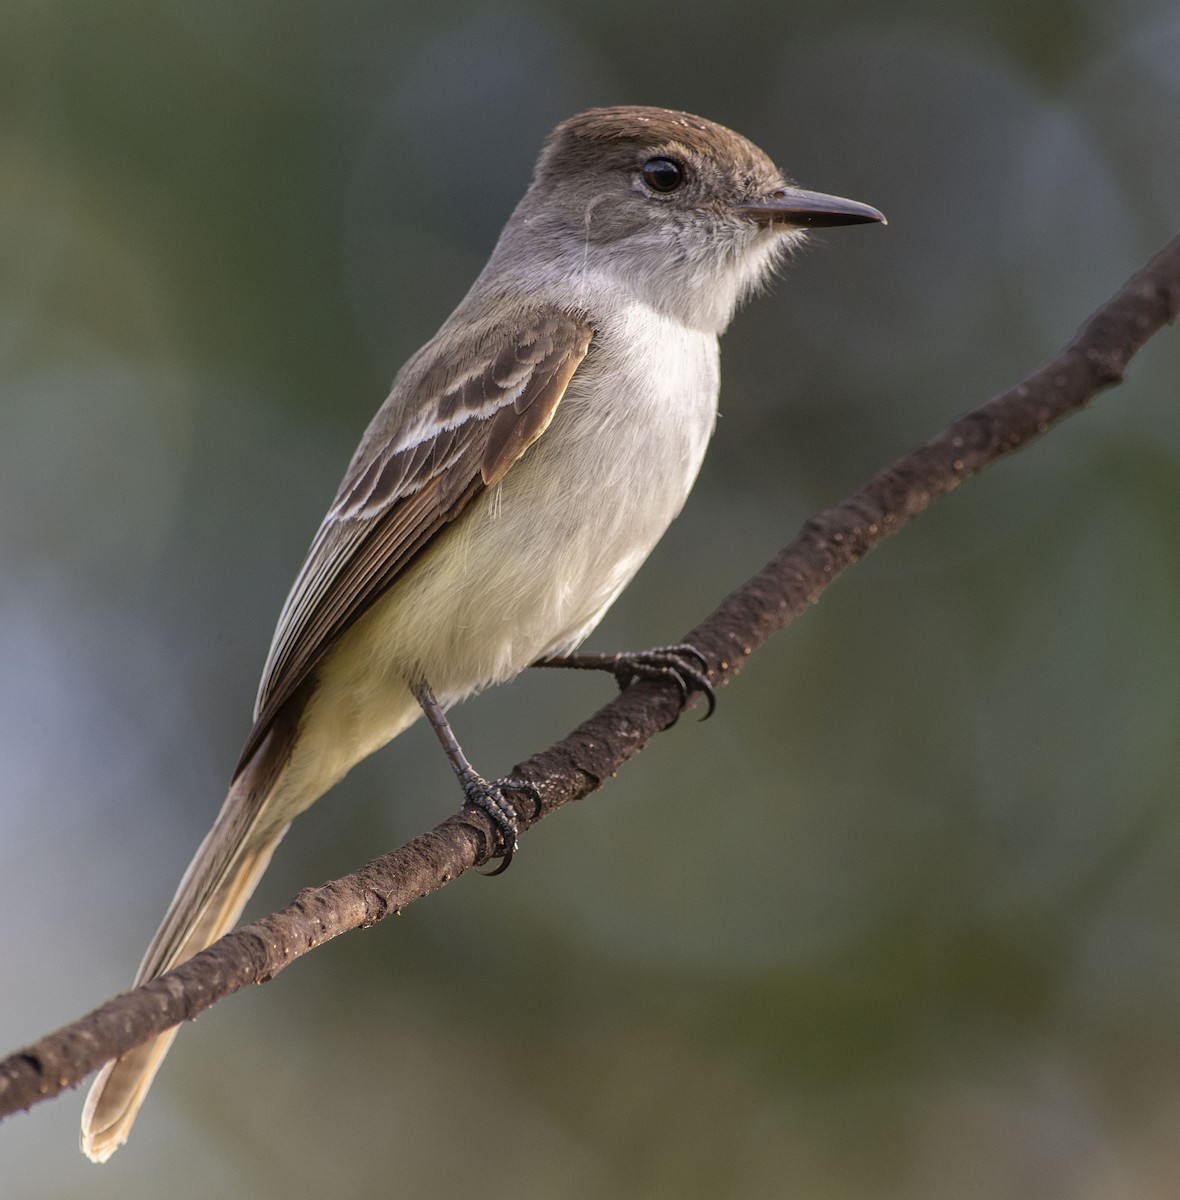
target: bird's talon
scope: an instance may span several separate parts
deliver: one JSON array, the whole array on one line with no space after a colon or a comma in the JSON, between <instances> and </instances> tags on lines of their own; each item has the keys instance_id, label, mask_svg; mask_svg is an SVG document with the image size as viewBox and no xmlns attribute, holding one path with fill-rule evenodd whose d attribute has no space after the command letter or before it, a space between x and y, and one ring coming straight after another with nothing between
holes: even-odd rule
<instances>
[{"instance_id":1,"label":"bird's talon","mask_svg":"<svg viewBox=\"0 0 1180 1200\"><path fill-rule=\"evenodd\" d=\"M462 779L467 802L470 806L484 812L491 820L497 832L497 841L489 859L498 857L503 860L494 870L482 873L490 877L502 873L510 864L519 846L519 826L515 809L507 798L506 792L513 791L529 797L534 805L533 820L541 813L542 798L538 789L529 782L510 778L488 781L473 772Z\"/></svg>"},{"instance_id":2,"label":"bird's talon","mask_svg":"<svg viewBox=\"0 0 1180 1200\"><path fill-rule=\"evenodd\" d=\"M716 695L708 676L708 661L703 653L688 642L631 653L625 652L613 655L612 670L621 689L625 689L637 680L644 679L666 680L675 683L680 694L682 708L688 704L691 690L700 691L706 699L707 708L702 720L712 715L716 707Z\"/></svg>"},{"instance_id":3,"label":"bird's talon","mask_svg":"<svg viewBox=\"0 0 1180 1200\"><path fill-rule=\"evenodd\" d=\"M512 852L506 852L501 856L502 860L495 869L488 871L478 871L478 873L488 878L494 877L506 871L512 860L513 855Z\"/></svg>"},{"instance_id":4,"label":"bird's talon","mask_svg":"<svg viewBox=\"0 0 1180 1200\"><path fill-rule=\"evenodd\" d=\"M693 690L706 696L707 708L702 720L712 715L716 707L716 696L709 677L709 663L704 653L690 643L679 643L639 651L602 654L551 656L537 661L536 666L605 670L612 673L621 691L638 681L646 679L675 683L680 695L680 708L686 708Z\"/></svg>"},{"instance_id":5,"label":"bird's talon","mask_svg":"<svg viewBox=\"0 0 1180 1200\"><path fill-rule=\"evenodd\" d=\"M695 658L699 664L702 672L707 674L708 668L708 661L705 655L696 647L690 643L679 643L669 648L680 656Z\"/></svg>"}]
</instances>

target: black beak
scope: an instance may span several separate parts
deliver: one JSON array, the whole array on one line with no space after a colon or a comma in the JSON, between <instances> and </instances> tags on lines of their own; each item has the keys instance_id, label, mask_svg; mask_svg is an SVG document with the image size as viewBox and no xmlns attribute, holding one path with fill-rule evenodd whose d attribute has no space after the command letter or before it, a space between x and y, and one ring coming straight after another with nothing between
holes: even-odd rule
<instances>
[{"instance_id":1,"label":"black beak","mask_svg":"<svg viewBox=\"0 0 1180 1200\"><path fill-rule=\"evenodd\" d=\"M887 223L885 216L877 209L865 204L840 197L788 187L771 192L765 199L755 203L736 206L735 211L764 225L784 225L810 228L868 223Z\"/></svg>"}]
</instances>

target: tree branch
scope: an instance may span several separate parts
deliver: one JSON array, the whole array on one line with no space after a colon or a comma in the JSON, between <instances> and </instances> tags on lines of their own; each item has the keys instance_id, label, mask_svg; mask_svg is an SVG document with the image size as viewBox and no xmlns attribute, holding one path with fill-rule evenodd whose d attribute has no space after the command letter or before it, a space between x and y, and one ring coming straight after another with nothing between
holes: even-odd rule
<instances>
[{"instance_id":1,"label":"tree branch","mask_svg":"<svg viewBox=\"0 0 1180 1200\"><path fill-rule=\"evenodd\" d=\"M724 683L738 672L749 654L813 603L840 572L968 477L1028 442L1110 385L1120 382L1131 358L1150 337L1180 312L1180 240L1178 236L1098 310L1054 359L1019 384L972 411L874 477L846 499L809 520L792 543L685 638L706 655L714 684ZM85 1017L0 1062L0 1118L75 1086L104 1062L195 1015L247 984L269 981L290 962L337 935L381 920L486 860L495 835L483 813L463 810L431 831L341 879L302 892L283 910L230 934L169 973L108 1002ZM555 745L519 765L512 773L536 785L544 799L539 811L519 814L522 828L594 790L679 714L678 691L667 684L643 681L628 689Z\"/></svg>"}]
</instances>

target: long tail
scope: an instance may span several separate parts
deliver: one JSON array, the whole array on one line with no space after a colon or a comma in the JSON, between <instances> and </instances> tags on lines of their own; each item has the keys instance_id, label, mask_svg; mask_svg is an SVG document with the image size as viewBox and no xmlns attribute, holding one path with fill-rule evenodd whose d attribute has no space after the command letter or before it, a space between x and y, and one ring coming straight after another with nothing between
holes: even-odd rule
<instances>
[{"instance_id":1,"label":"long tail","mask_svg":"<svg viewBox=\"0 0 1180 1200\"><path fill-rule=\"evenodd\" d=\"M232 784L218 818L188 867L163 921L147 951L136 978L136 986L167 971L216 941L236 923L294 813L276 814L273 798L280 785L290 749L289 740L276 733L269 735ZM91 1160L104 1163L127 1139L139 1109L178 1029L173 1029L105 1066L92 1085L82 1115L81 1148Z\"/></svg>"}]
</instances>

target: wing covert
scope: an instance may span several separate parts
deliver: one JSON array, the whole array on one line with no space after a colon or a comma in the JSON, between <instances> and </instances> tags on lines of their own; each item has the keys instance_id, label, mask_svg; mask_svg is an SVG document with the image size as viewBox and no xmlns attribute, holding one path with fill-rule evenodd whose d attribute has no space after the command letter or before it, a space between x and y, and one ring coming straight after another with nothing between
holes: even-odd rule
<instances>
[{"instance_id":1,"label":"wing covert","mask_svg":"<svg viewBox=\"0 0 1180 1200\"><path fill-rule=\"evenodd\" d=\"M245 746L238 769L249 759L280 709L307 680L331 644L387 590L440 531L459 516L477 495L494 486L548 426L569 382L589 349L594 330L587 318L551 307L530 312L527 321L511 328L489 322L457 332L447 327L406 365L361 442L328 513L320 527L281 614L260 685L254 728Z\"/></svg>"}]
</instances>

